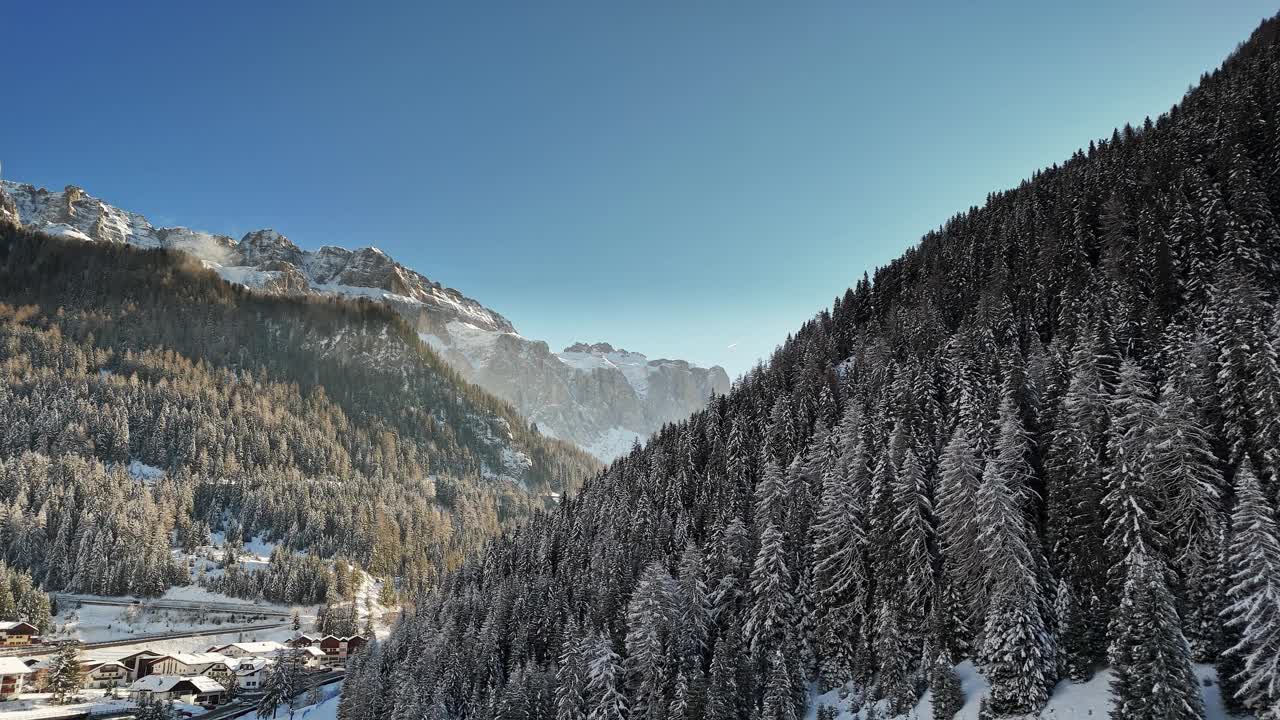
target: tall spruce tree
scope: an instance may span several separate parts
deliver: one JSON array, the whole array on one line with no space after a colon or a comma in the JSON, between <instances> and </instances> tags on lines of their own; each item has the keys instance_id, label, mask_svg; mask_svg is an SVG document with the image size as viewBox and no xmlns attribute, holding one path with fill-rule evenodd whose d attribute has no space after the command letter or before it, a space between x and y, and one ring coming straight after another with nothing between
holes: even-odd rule
<instances>
[{"instance_id":1,"label":"tall spruce tree","mask_svg":"<svg viewBox=\"0 0 1280 720\"><path fill-rule=\"evenodd\" d=\"M1243 666L1238 676L1239 688L1236 694L1245 706L1259 713L1275 715L1280 699L1280 538L1273 508L1263 494L1257 477L1247 459L1237 468L1234 480L1236 505L1232 515L1229 563L1233 571L1223 616L1227 625L1239 631L1239 641L1225 652L1242 660Z\"/></svg>"},{"instance_id":2,"label":"tall spruce tree","mask_svg":"<svg viewBox=\"0 0 1280 720\"><path fill-rule=\"evenodd\" d=\"M1035 547L1029 538L1031 530L1025 514L1031 470L1027 460L1028 439L1012 395L1006 395L1000 410L1000 432L995 449L996 455L986 466L978 496L980 535L991 595L986 612L981 657L991 688L992 705L996 712L1009 714L1036 712L1045 704L1054 676L1053 642L1041 612L1042 600L1036 571L1038 564L1033 555Z\"/></svg>"},{"instance_id":3,"label":"tall spruce tree","mask_svg":"<svg viewBox=\"0 0 1280 720\"><path fill-rule=\"evenodd\" d=\"M1165 582L1166 570L1160 559L1149 551L1144 541L1138 537L1125 560L1125 579L1120 602L1112 622L1110 658L1114 675L1112 683L1112 717L1116 720L1204 720L1205 710L1192 664L1190 647L1182 633L1173 596Z\"/></svg>"}]
</instances>

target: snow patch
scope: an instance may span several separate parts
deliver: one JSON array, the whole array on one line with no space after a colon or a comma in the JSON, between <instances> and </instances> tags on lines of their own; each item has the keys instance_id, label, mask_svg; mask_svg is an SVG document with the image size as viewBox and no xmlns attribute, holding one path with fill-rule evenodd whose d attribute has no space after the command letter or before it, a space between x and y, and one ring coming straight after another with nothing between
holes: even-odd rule
<instances>
[{"instance_id":1,"label":"snow patch","mask_svg":"<svg viewBox=\"0 0 1280 720\"><path fill-rule=\"evenodd\" d=\"M144 463L135 459L129 463L127 469L130 475L136 479L144 483L149 485L160 479L165 475L165 471L159 468Z\"/></svg>"},{"instance_id":2,"label":"snow patch","mask_svg":"<svg viewBox=\"0 0 1280 720\"><path fill-rule=\"evenodd\" d=\"M615 426L608 429L594 441L583 447L586 451L599 458L610 459L619 457L630 453L632 447L637 441L642 443L646 440L646 436L626 428Z\"/></svg>"}]
</instances>

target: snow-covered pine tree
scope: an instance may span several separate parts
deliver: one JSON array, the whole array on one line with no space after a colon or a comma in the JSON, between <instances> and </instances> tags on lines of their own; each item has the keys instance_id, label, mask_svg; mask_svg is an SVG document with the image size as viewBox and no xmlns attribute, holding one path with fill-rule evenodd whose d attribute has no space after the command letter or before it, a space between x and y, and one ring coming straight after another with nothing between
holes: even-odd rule
<instances>
[{"instance_id":1,"label":"snow-covered pine tree","mask_svg":"<svg viewBox=\"0 0 1280 720\"><path fill-rule=\"evenodd\" d=\"M909 628L904 627L907 610L904 602L885 600L877 610L874 649L878 664L875 689L878 696L886 700L891 715L904 714L913 707L919 694L919 646L911 641Z\"/></svg>"},{"instance_id":2,"label":"snow-covered pine tree","mask_svg":"<svg viewBox=\"0 0 1280 720\"><path fill-rule=\"evenodd\" d=\"M1113 720L1203 720L1206 712L1193 668L1190 648L1182 632L1173 597L1165 581L1167 572L1161 560L1150 552L1141 537L1137 537L1125 561L1125 580L1119 605L1112 623L1110 659L1114 676L1111 684Z\"/></svg>"},{"instance_id":3,"label":"snow-covered pine tree","mask_svg":"<svg viewBox=\"0 0 1280 720\"><path fill-rule=\"evenodd\" d=\"M1224 530L1220 499L1223 480L1207 433L1202 426L1191 398L1181 390L1177 381L1171 378L1165 385L1160 397L1158 418L1151 439L1147 481L1159 499L1158 530L1167 539L1171 567L1177 574L1183 589L1180 616L1195 659L1202 662L1211 660L1222 602L1221 574L1219 564L1221 553L1220 539Z\"/></svg>"},{"instance_id":4,"label":"snow-covered pine tree","mask_svg":"<svg viewBox=\"0 0 1280 720\"><path fill-rule=\"evenodd\" d=\"M752 653L759 667L764 667L771 653L786 642L789 636L788 630L797 620L793 581L787 562L787 554L782 533L772 521L764 526L760 539L760 545L750 577L751 591L751 605L744 630Z\"/></svg>"},{"instance_id":5,"label":"snow-covered pine tree","mask_svg":"<svg viewBox=\"0 0 1280 720\"><path fill-rule=\"evenodd\" d=\"M666 665L674 610L675 582L662 564L655 561L646 568L631 598L627 611L626 659L624 665L627 682L631 720L661 720L666 711L669 700L665 697L664 680L669 669Z\"/></svg>"},{"instance_id":6,"label":"snow-covered pine tree","mask_svg":"<svg viewBox=\"0 0 1280 720\"><path fill-rule=\"evenodd\" d=\"M1236 503L1232 516L1229 563L1233 571L1223 616L1226 624L1239 632L1239 641L1225 652L1243 661L1243 667L1237 679L1240 684L1237 696L1247 708L1259 713L1270 712L1274 715L1280 703L1280 541L1273 507L1263 494L1257 477L1247 459L1237 468L1234 479Z\"/></svg>"},{"instance_id":7,"label":"snow-covered pine tree","mask_svg":"<svg viewBox=\"0 0 1280 720\"><path fill-rule=\"evenodd\" d=\"M740 710L744 705L742 701L739 679L739 658L744 650L740 634L735 626L729 626L717 639L710 668L705 702L706 720L734 720L742 716Z\"/></svg>"},{"instance_id":8,"label":"snow-covered pine tree","mask_svg":"<svg viewBox=\"0 0 1280 720\"><path fill-rule=\"evenodd\" d=\"M828 466L822 480L823 490L812 535L813 583L816 593L815 648L819 661L819 672L822 684L827 689L842 685L853 677L855 651L863 631L866 595L870 587L865 528L866 516L865 496L857 486L858 480L867 478L865 446L860 437L860 415L850 402L835 433L840 455L839 460Z\"/></svg>"},{"instance_id":9,"label":"snow-covered pine tree","mask_svg":"<svg viewBox=\"0 0 1280 720\"><path fill-rule=\"evenodd\" d=\"M1054 678L1052 639L1040 610L1042 603L1036 572L1037 565L1028 536L1031 531L1024 512L1031 470L1027 462L1028 439L1012 395L1006 394L1000 409L1000 431L995 449L997 455L987 463L978 495L978 524L991 597L986 612L981 659L991 686L992 707L997 713L1008 714L1037 712L1045 703Z\"/></svg>"},{"instance_id":10,"label":"snow-covered pine tree","mask_svg":"<svg viewBox=\"0 0 1280 720\"><path fill-rule=\"evenodd\" d=\"M624 720L627 716L627 703L621 687L621 677L623 672L620 658L614 650L612 642L604 633L597 633L589 642L588 650L590 654L587 670L586 694L588 709L587 720Z\"/></svg>"},{"instance_id":11,"label":"snow-covered pine tree","mask_svg":"<svg viewBox=\"0 0 1280 720\"><path fill-rule=\"evenodd\" d=\"M900 597L906 604L905 610L913 620L909 625L915 629L915 637L921 636L920 629L934 590L934 562L930 550L933 535L931 524L932 504L925 471L914 448L907 448L902 467L896 478L894 497L898 510L894 520L894 533L896 537L896 560L899 564L903 584Z\"/></svg>"},{"instance_id":12,"label":"snow-covered pine tree","mask_svg":"<svg viewBox=\"0 0 1280 720\"><path fill-rule=\"evenodd\" d=\"M84 687L84 674L79 657L81 646L76 642L64 642L59 644L48 669L45 684L46 691L51 693L54 704L65 704L75 697Z\"/></svg>"},{"instance_id":13,"label":"snow-covered pine tree","mask_svg":"<svg viewBox=\"0 0 1280 720\"><path fill-rule=\"evenodd\" d=\"M561 645L556 674L556 711L555 720L585 720L586 716L585 694L586 688L586 666L583 660L583 639L579 637L576 623L572 623L567 630Z\"/></svg>"},{"instance_id":14,"label":"snow-covered pine tree","mask_svg":"<svg viewBox=\"0 0 1280 720\"><path fill-rule=\"evenodd\" d=\"M762 704L759 715L760 720L797 720L801 715L796 705L792 685L792 678L785 649L781 647L774 647L769 654L765 672Z\"/></svg>"},{"instance_id":15,"label":"snow-covered pine tree","mask_svg":"<svg viewBox=\"0 0 1280 720\"><path fill-rule=\"evenodd\" d=\"M1104 548L1103 475L1109 391L1100 360L1105 351L1096 331L1086 324L1080 330L1068 364L1069 383L1063 398L1057 426L1052 432L1045 463L1045 485L1047 489L1047 548L1053 559L1055 574L1069 584L1070 594L1084 611L1072 617L1069 624L1058 623L1061 647L1066 656L1063 661L1073 678L1083 681L1105 654L1105 613L1092 611L1093 598L1104 598L1107 573Z\"/></svg>"},{"instance_id":16,"label":"snow-covered pine tree","mask_svg":"<svg viewBox=\"0 0 1280 720\"><path fill-rule=\"evenodd\" d=\"M977 515L976 498L983 468L973 438L976 429L967 423L962 416L941 456L937 492L938 542L943 558L943 566L947 582L964 596L968 602L964 610L966 617L975 618L985 605L983 601L983 565L978 540L978 526L973 520Z\"/></svg>"},{"instance_id":17,"label":"snow-covered pine tree","mask_svg":"<svg viewBox=\"0 0 1280 720\"><path fill-rule=\"evenodd\" d=\"M949 655L945 651L935 654L929 669L929 686L932 697L932 720L952 720L964 705L965 697L960 678L954 669Z\"/></svg>"},{"instance_id":18,"label":"snow-covered pine tree","mask_svg":"<svg viewBox=\"0 0 1280 720\"><path fill-rule=\"evenodd\" d=\"M258 703L258 711L259 715L270 714L273 718L281 704L293 711L298 700L297 696L303 690L303 658L300 650L292 649L277 656L275 664L270 667L263 688L263 694Z\"/></svg>"},{"instance_id":19,"label":"snow-covered pine tree","mask_svg":"<svg viewBox=\"0 0 1280 720\"><path fill-rule=\"evenodd\" d=\"M1107 489L1104 498L1106 538L1104 542L1109 563L1113 595L1117 597L1125 582L1125 560L1132 548L1140 544L1154 552L1161 552L1166 541L1158 535L1155 516L1156 494L1149 477L1149 450L1157 420L1156 407L1140 366L1128 359L1121 363L1118 384L1112 402L1113 419L1108 447L1110 464L1105 473L1104 480Z\"/></svg>"},{"instance_id":20,"label":"snow-covered pine tree","mask_svg":"<svg viewBox=\"0 0 1280 720\"><path fill-rule=\"evenodd\" d=\"M667 720L686 720L691 717L690 712L690 686L683 670L677 672L674 691L666 713Z\"/></svg>"}]
</instances>

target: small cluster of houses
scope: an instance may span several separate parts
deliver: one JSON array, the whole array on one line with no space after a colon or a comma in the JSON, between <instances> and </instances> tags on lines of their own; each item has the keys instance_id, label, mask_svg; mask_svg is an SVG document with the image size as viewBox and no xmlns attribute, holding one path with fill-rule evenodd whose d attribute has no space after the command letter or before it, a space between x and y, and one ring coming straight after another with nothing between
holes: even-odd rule
<instances>
[{"instance_id":1,"label":"small cluster of houses","mask_svg":"<svg viewBox=\"0 0 1280 720\"><path fill-rule=\"evenodd\" d=\"M83 661L84 687L94 689L120 689L132 700L175 701L188 704L209 706L220 704L228 698L228 689L216 678L235 675L237 691L250 694L262 691L269 668L282 654L295 653L306 671L318 671L345 665L346 658L368 643L364 636L347 637L299 635L285 643L273 641L241 642L211 647L200 653L162 653L144 650L120 658ZM50 658L22 660L16 657L0 657L0 701L42 687L49 668Z\"/></svg>"}]
</instances>

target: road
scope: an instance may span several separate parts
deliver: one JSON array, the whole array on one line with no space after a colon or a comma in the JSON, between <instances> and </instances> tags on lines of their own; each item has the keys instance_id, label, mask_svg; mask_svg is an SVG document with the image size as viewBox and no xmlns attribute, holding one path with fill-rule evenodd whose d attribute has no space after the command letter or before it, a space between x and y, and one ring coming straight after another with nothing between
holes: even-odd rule
<instances>
[{"instance_id":1,"label":"road","mask_svg":"<svg viewBox=\"0 0 1280 720\"><path fill-rule=\"evenodd\" d=\"M290 625L287 621L265 623L267 624L224 626L200 630L169 633L158 633L135 635L120 639L82 644L82 649L87 650L116 647L166 640L214 636L235 633L275 629ZM55 654L57 645L31 645L0 648L0 656L40 657Z\"/></svg>"}]
</instances>

